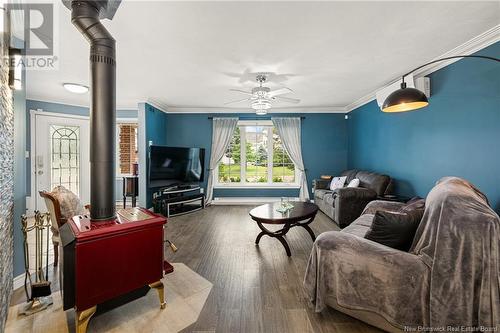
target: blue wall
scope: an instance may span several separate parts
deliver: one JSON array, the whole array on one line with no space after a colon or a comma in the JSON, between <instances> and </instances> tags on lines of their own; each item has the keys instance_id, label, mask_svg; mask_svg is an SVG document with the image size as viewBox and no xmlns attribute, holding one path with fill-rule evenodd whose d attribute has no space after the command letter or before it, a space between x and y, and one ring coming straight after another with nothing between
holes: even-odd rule
<instances>
[{"instance_id":1,"label":"blue wall","mask_svg":"<svg viewBox=\"0 0 500 333\"><path fill-rule=\"evenodd\" d=\"M302 123L302 145L303 155L309 187L313 179L318 177L322 174L338 174L347 167L347 126L343 114L277 114L272 116L280 117L293 116L304 116ZM244 114L211 115L207 114L168 114L166 137L168 146L191 147L200 147L206 149L205 165L208 166L211 149L212 133L212 121L207 117L218 116L237 117L241 119L256 119L254 115ZM223 197L234 196L238 197L249 196L262 196L266 197L277 196L298 196L298 189L216 189L213 197ZM257 118L260 119L270 119L270 116ZM206 187L207 177L205 177L204 187Z\"/></svg>"},{"instance_id":2,"label":"blue wall","mask_svg":"<svg viewBox=\"0 0 500 333\"><path fill-rule=\"evenodd\" d=\"M146 152L146 156L149 156L149 144L158 145L167 145L167 135L168 131L167 124L167 114L147 103L145 105L145 136L146 140L144 150ZM148 178L149 162L149 158L146 158L146 167L139 166L139 172L141 179L146 179L147 192L146 201L146 207L152 207L152 197L153 191L149 189Z\"/></svg>"},{"instance_id":3,"label":"blue wall","mask_svg":"<svg viewBox=\"0 0 500 333\"><path fill-rule=\"evenodd\" d=\"M348 162L349 168L367 169L388 174L397 179L396 190L399 194L426 196L437 180L444 176L458 176L469 180L481 189L488 197L493 208L500 211L500 155L499 151L500 137L500 64L480 59L463 59L455 63L431 74L431 91L430 104L427 108L405 113L388 114L381 112L375 100L349 113L348 123L349 143ZM478 52L479 55L500 56L500 42Z\"/></svg>"}]
</instances>

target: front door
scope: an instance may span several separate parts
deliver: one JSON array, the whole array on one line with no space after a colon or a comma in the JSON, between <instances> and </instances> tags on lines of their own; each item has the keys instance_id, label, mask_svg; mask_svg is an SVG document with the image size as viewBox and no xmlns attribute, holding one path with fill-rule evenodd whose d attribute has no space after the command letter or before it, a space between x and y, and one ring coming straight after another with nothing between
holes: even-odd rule
<instances>
[{"instance_id":1,"label":"front door","mask_svg":"<svg viewBox=\"0 0 500 333\"><path fill-rule=\"evenodd\" d=\"M70 117L63 115L59 116L47 115L36 113L35 118L35 137L35 150L31 153L34 158L34 172L36 193L31 194L36 196L35 209L45 211L46 209L44 201L37 193L42 190L51 191L55 186L62 185L80 197L82 204L90 203L90 170L89 147L89 120L85 118Z\"/></svg>"}]
</instances>

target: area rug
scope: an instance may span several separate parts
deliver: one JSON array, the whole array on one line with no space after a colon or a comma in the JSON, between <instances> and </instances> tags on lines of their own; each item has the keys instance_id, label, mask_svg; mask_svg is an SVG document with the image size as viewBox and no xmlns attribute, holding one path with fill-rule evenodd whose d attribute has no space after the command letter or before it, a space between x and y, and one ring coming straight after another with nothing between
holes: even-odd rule
<instances>
[{"instance_id":1,"label":"area rug","mask_svg":"<svg viewBox=\"0 0 500 333\"><path fill-rule=\"evenodd\" d=\"M178 332L192 324L196 321L212 288L212 284L185 265L177 262L174 266L174 272L168 275L162 280L165 286L165 293L167 306L164 310L160 310L158 295L155 290L150 290L147 295L110 311L93 317L90 321L87 332ZM45 332L56 333L75 332L74 315L74 310L63 311L61 297L59 291L52 294L54 303L47 309L31 316L18 315L19 310L26 304L20 304L10 307L5 329L5 333L22 332Z\"/></svg>"}]
</instances>

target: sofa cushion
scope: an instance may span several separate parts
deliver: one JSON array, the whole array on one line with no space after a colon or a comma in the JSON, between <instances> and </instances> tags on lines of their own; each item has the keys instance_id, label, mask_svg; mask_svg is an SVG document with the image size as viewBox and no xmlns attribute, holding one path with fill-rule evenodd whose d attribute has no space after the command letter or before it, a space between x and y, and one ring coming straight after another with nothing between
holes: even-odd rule
<instances>
[{"instance_id":1,"label":"sofa cushion","mask_svg":"<svg viewBox=\"0 0 500 333\"><path fill-rule=\"evenodd\" d=\"M365 236L365 238L378 243L397 249L404 251L408 251L411 247L414 236L423 215L423 210L415 210L405 213L401 213L382 211L377 211L374 216L372 224Z\"/></svg>"},{"instance_id":2,"label":"sofa cushion","mask_svg":"<svg viewBox=\"0 0 500 333\"><path fill-rule=\"evenodd\" d=\"M353 169L349 170L346 170L340 174L342 175L340 176L345 176L347 177L346 182L348 183L354 179L355 177L356 179L356 173L357 175L358 171L359 170Z\"/></svg>"},{"instance_id":3,"label":"sofa cushion","mask_svg":"<svg viewBox=\"0 0 500 333\"><path fill-rule=\"evenodd\" d=\"M383 196L390 181L390 177L386 175L383 175L376 173L364 171L360 171L355 175L360 181L360 187L368 188L374 190L377 194L377 196Z\"/></svg>"},{"instance_id":4,"label":"sofa cushion","mask_svg":"<svg viewBox=\"0 0 500 333\"><path fill-rule=\"evenodd\" d=\"M344 228L341 232L343 232L355 235L364 238L366 234L370 228L372 224L374 216L373 214L364 214L358 218L352 223L348 226Z\"/></svg>"},{"instance_id":5,"label":"sofa cushion","mask_svg":"<svg viewBox=\"0 0 500 333\"><path fill-rule=\"evenodd\" d=\"M324 189L317 189L319 190L315 190L314 194L316 198L320 199L324 200L323 199L325 195L325 194L332 193L332 191Z\"/></svg>"}]
</instances>

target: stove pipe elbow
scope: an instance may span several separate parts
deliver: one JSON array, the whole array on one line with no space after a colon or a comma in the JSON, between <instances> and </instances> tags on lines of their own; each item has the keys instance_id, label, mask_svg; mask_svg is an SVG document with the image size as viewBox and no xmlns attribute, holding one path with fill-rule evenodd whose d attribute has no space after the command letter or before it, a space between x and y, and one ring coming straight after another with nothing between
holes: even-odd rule
<instances>
[{"instance_id":1,"label":"stove pipe elbow","mask_svg":"<svg viewBox=\"0 0 500 333\"><path fill-rule=\"evenodd\" d=\"M90 121L90 181L91 185L90 202L90 215L92 221L110 220L116 217L115 186L115 162L116 146L115 142L116 112L116 75L115 40L100 21L100 11L106 6L106 1L72 0L71 5L72 22L90 44L90 60L91 80L90 84L91 98Z\"/></svg>"}]
</instances>

